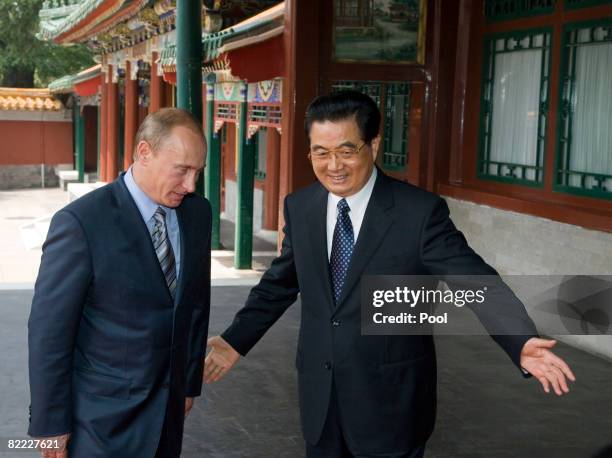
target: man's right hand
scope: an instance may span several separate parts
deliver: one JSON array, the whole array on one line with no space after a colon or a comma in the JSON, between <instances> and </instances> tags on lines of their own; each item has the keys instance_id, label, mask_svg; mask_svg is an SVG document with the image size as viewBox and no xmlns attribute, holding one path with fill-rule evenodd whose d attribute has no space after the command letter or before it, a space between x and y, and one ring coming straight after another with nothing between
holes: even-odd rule
<instances>
[{"instance_id":1,"label":"man's right hand","mask_svg":"<svg viewBox=\"0 0 612 458\"><path fill-rule=\"evenodd\" d=\"M220 336L215 336L208 339L206 347L211 348L211 350L205 360L204 371L204 381L207 383L215 382L219 380L236 364L240 357L240 354Z\"/></svg>"},{"instance_id":2,"label":"man's right hand","mask_svg":"<svg viewBox=\"0 0 612 458\"><path fill-rule=\"evenodd\" d=\"M54 444L57 440L57 448L39 448L42 458L68 458L67 445L68 441L70 437L70 433L68 433L63 435L50 437L37 438L38 440Z\"/></svg>"}]
</instances>

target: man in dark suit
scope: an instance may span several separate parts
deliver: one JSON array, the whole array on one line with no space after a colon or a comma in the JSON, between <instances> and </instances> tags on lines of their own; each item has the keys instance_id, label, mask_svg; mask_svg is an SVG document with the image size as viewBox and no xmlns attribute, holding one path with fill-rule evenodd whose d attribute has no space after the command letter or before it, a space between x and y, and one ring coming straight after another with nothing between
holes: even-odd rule
<instances>
[{"instance_id":1,"label":"man in dark suit","mask_svg":"<svg viewBox=\"0 0 612 458\"><path fill-rule=\"evenodd\" d=\"M306 128L310 141L310 158L318 182L287 196L284 207L285 223L281 253L251 292L244 306L222 336L209 339L210 352L205 362L205 381L217 381L236 363L240 355L245 355L301 293L302 313L296 362L302 426L308 457L374 456L379 457L420 457L433 428L436 408L436 361L432 336L382 336L360 335L360 277L365 274L447 275L496 275L495 269L489 266L468 246L464 237L451 222L446 202L436 195L388 177L374 166L379 143L380 114L375 103L367 96L357 92L347 91L314 99L306 113ZM547 393L551 384L557 394L568 391L565 377L574 378L569 367L549 350L555 341L540 339L522 304L516 299L505 305L504 315L522 335L499 335L493 336L516 365L537 376Z\"/></svg>"},{"instance_id":2,"label":"man in dark suit","mask_svg":"<svg viewBox=\"0 0 612 458\"><path fill-rule=\"evenodd\" d=\"M168 108L149 115L140 127L136 137L133 166L113 182L73 202L54 215L45 244L29 320L29 365L31 398L29 435L56 440L68 448L44 452L42 456L79 458L142 457L179 457L181 449L184 418L201 392L204 351L207 336L210 302L210 247L211 209L208 201L193 193L196 181L204 166L206 153L203 132L196 119L183 110Z\"/></svg>"}]
</instances>

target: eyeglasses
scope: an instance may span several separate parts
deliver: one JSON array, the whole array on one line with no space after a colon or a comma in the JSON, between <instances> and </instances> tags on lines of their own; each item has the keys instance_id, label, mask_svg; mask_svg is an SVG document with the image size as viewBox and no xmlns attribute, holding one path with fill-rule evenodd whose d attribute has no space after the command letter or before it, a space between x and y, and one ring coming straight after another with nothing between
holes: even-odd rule
<instances>
[{"instance_id":1,"label":"eyeglasses","mask_svg":"<svg viewBox=\"0 0 612 458\"><path fill-rule=\"evenodd\" d=\"M344 146L337 148L327 150L325 149L318 149L314 151L311 150L308 155L311 161L320 163L329 161L333 154L336 158L336 160L349 161L353 160L357 157L361 150L367 143L363 142L360 146L356 147Z\"/></svg>"}]
</instances>

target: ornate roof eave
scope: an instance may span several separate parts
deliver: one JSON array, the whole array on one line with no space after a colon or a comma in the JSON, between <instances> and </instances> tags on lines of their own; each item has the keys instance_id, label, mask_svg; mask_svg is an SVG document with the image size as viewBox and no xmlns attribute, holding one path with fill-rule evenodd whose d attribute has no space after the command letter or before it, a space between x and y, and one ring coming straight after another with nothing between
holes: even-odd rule
<instances>
[{"instance_id":1,"label":"ornate roof eave","mask_svg":"<svg viewBox=\"0 0 612 458\"><path fill-rule=\"evenodd\" d=\"M134 16L148 4L150 0L79 0L53 0L53 5L62 4L61 6L50 9L47 1L39 15L41 20L39 38L65 44L86 41L98 33L104 32ZM62 17L57 10L68 11L68 4L73 7L67 16ZM74 2L79 2L75 7ZM51 18L55 18L55 24Z\"/></svg>"},{"instance_id":2,"label":"ornate roof eave","mask_svg":"<svg viewBox=\"0 0 612 458\"><path fill-rule=\"evenodd\" d=\"M101 64L96 64L98 65L93 66L82 71L73 76L73 85L75 85L99 76L101 73Z\"/></svg>"},{"instance_id":3,"label":"ornate roof eave","mask_svg":"<svg viewBox=\"0 0 612 458\"><path fill-rule=\"evenodd\" d=\"M284 23L285 1L277 5L235 25L215 33L203 34L202 39L204 68L218 69L227 59L223 57L229 51L270 39L283 33L284 29ZM160 54L160 62L164 71L175 71L176 61L176 48L174 44L164 48Z\"/></svg>"},{"instance_id":4,"label":"ornate roof eave","mask_svg":"<svg viewBox=\"0 0 612 458\"><path fill-rule=\"evenodd\" d=\"M50 93L55 94L64 94L71 93L73 89L75 75L67 75L62 77L51 82L48 86Z\"/></svg>"}]
</instances>

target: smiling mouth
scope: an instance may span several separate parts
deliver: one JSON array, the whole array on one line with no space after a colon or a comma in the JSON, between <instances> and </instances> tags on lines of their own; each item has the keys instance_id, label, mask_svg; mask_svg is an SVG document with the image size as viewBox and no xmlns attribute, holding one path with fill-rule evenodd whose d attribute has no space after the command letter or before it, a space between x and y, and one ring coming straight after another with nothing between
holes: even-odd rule
<instances>
[{"instance_id":1,"label":"smiling mouth","mask_svg":"<svg viewBox=\"0 0 612 458\"><path fill-rule=\"evenodd\" d=\"M328 175L328 176L334 184L335 183L341 183L347 180L347 175L340 175L336 176Z\"/></svg>"}]
</instances>

